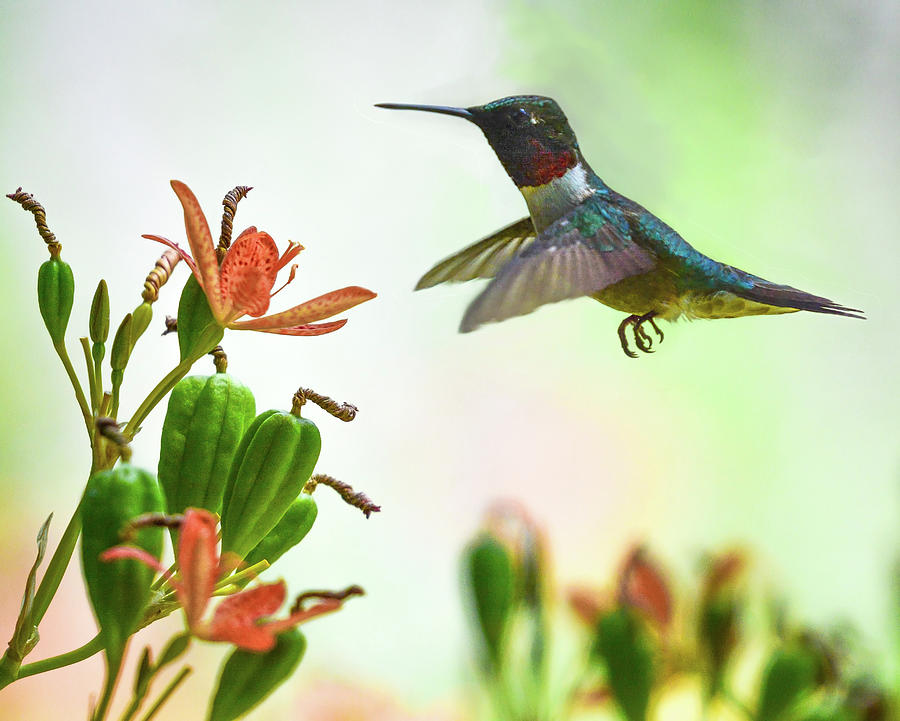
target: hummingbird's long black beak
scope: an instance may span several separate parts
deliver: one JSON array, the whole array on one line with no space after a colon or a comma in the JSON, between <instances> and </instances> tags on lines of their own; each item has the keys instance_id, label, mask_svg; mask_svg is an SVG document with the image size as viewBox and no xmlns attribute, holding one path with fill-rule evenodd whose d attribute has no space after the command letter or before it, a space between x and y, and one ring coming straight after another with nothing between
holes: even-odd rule
<instances>
[{"instance_id":1,"label":"hummingbird's long black beak","mask_svg":"<svg viewBox=\"0 0 900 721\"><path fill-rule=\"evenodd\" d=\"M375 107L390 109L413 110L423 111L449 115L463 118L474 122L474 115L468 110L463 108L444 106L423 105L391 103L377 103Z\"/></svg>"}]
</instances>

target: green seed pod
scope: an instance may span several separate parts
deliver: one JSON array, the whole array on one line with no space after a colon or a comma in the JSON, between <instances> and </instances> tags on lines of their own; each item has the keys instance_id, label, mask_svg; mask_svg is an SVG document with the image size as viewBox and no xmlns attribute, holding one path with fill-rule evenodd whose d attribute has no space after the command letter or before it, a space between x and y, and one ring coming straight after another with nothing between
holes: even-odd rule
<instances>
[{"instance_id":1,"label":"green seed pod","mask_svg":"<svg viewBox=\"0 0 900 721\"><path fill-rule=\"evenodd\" d=\"M271 410L259 415L248 428L235 455L228 478L223 501L221 522L222 534L222 551L235 553L242 559L272 530L299 494L310 477L317 461L321 446L320 433L313 422L288 412Z\"/></svg>"},{"instance_id":2,"label":"green seed pod","mask_svg":"<svg viewBox=\"0 0 900 721\"><path fill-rule=\"evenodd\" d=\"M245 565L251 566L263 560L267 561L271 565L285 553L301 542L311 529L317 515L317 506L312 496L306 493L302 493L294 501L276 525L248 554L245 559Z\"/></svg>"},{"instance_id":3,"label":"green seed pod","mask_svg":"<svg viewBox=\"0 0 900 721\"><path fill-rule=\"evenodd\" d=\"M204 508L214 513L220 513L223 495L230 467L243 435L253 420L255 413L255 401L249 388L228 373L217 373L211 376L190 376L181 380L172 391L162 429L158 477L165 494L169 513L181 513L188 507Z\"/></svg>"},{"instance_id":4,"label":"green seed pod","mask_svg":"<svg viewBox=\"0 0 900 721\"><path fill-rule=\"evenodd\" d=\"M162 513L164 504L158 482L153 474L122 462L116 468L96 473L88 481L82 504L82 567L92 606L100 628L110 668L118 668L127 639L136 628L149 598L154 571L135 560L101 561L100 553L123 542L119 533L130 520L145 513ZM144 528L139 531L132 543L159 559L162 548L162 532L160 528Z\"/></svg>"},{"instance_id":5,"label":"green seed pod","mask_svg":"<svg viewBox=\"0 0 900 721\"><path fill-rule=\"evenodd\" d=\"M131 343L132 350L138 340L148 328L153 316L152 307L150 303L145 301L134 310L132 314Z\"/></svg>"},{"instance_id":6,"label":"green seed pod","mask_svg":"<svg viewBox=\"0 0 900 721\"><path fill-rule=\"evenodd\" d=\"M195 277L191 275L186 282L180 299L177 318L178 336L181 361L193 357L200 357L213 349L222 339L224 332L214 319L204 292Z\"/></svg>"},{"instance_id":7,"label":"green seed pod","mask_svg":"<svg viewBox=\"0 0 900 721\"><path fill-rule=\"evenodd\" d=\"M300 662L306 649L306 639L296 628L280 633L274 647L268 652L256 653L238 649L234 650L223 664L210 706L208 721L232 721L244 715L261 702L292 674Z\"/></svg>"},{"instance_id":8,"label":"green seed pod","mask_svg":"<svg viewBox=\"0 0 900 721\"><path fill-rule=\"evenodd\" d=\"M645 631L635 613L627 607L621 607L601 617L597 625L592 656L605 665L607 682L618 705L627 721L646 721L651 690L655 679L654 650Z\"/></svg>"},{"instance_id":9,"label":"green seed pod","mask_svg":"<svg viewBox=\"0 0 900 721\"><path fill-rule=\"evenodd\" d=\"M503 647L504 633L514 605L516 586L516 570L509 550L494 537L485 533L475 539L465 552L465 572L476 618L486 653L486 660L489 670L495 673L499 670Z\"/></svg>"},{"instance_id":10,"label":"green seed pod","mask_svg":"<svg viewBox=\"0 0 900 721\"><path fill-rule=\"evenodd\" d=\"M38 282L37 289L40 313L54 345L63 345L64 337L71 312L74 296L74 279L71 267L60 259L58 253L41 265L38 274Z\"/></svg>"}]
</instances>

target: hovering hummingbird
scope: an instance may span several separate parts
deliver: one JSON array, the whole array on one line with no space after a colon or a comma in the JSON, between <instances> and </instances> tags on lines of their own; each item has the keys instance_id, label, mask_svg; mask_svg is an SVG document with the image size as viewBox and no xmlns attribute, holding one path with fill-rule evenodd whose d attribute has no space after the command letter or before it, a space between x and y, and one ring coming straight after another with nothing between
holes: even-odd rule
<instances>
[{"instance_id":1,"label":"hovering hummingbird","mask_svg":"<svg viewBox=\"0 0 900 721\"><path fill-rule=\"evenodd\" d=\"M862 312L785 285L777 284L707 257L693 248L673 229L637 203L615 192L595 174L583 157L575 135L559 105L552 98L537 96L512 96L469 108L388 103L377 104L382 108L426 111L464 118L479 127L527 203L529 216L509 225L438 263L418 281L417 290L448 282L458 282L481 278L491 281L467 308L459 330L468 333L483 324L529 313L544 304L586 295L629 315L619 324L618 335L624 352L633 359L639 356L629 348L627 333L630 327L636 349L652 353L653 340L644 327L649 322L661 343L664 336L655 320L673 321L679 318L730 318L751 315L788 313L802 310L864 319Z\"/></svg>"}]
</instances>

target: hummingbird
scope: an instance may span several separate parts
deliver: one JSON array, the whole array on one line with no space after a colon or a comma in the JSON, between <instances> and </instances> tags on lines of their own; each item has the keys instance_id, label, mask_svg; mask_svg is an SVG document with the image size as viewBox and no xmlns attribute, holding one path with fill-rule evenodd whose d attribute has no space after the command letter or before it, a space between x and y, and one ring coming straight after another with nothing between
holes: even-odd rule
<instances>
[{"instance_id":1,"label":"hummingbird","mask_svg":"<svg viewBox=\"0 0 900 721\"><path fill-rule=\"evenodd\" d=\"M435 264L417 283L416 291L447 282L487 279L491 280L466 309L459 332L470 332L484 324L527 314L545 304L586 296L629 315L618 326L618 337L625 355L637 359L638 353L629 349L629 329L637 351L652 353L654 340L645 327L651 326L659 342L665 337L656 320L674 321L679 318L726 318L807 311L864 319L863 312L786 285L778 284L707 257L687 243L676 231L639 204L611 189L587 164L564 112L553 98L520 94L469 108L391 103L376 104L379 108L424 111L462 118L478 126L528 205L528 215Z\"/></svg>"}]
</instances>

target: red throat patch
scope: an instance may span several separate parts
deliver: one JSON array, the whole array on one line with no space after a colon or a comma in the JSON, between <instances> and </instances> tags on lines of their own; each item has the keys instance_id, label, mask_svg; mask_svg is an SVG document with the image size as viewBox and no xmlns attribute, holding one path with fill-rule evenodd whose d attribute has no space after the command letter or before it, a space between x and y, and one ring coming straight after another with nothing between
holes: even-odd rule
<instances>
[{"instance_id":1,"label":"red throat patch","mask_svg":"<svg viewBox=\"0 0 900 721\"><path fill-rule=\"evenodd\" d=\"M563 176L568 170L576 165L577 159L575 152L570 149L560 152L555 152L547 148L536 139L532 139L530 143L533 150L530 156L523 165L522 172L522 182L519 186L538 186L547 184L552 180Z\"/></svg>"}]
</instances>

